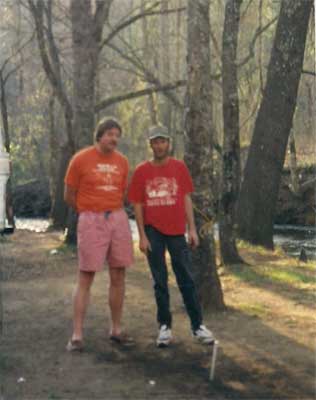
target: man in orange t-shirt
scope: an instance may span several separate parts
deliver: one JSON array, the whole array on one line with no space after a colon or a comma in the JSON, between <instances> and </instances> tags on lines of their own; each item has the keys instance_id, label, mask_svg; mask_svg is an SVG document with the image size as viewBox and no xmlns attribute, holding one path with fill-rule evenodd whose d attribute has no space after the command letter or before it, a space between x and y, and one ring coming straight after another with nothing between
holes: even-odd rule
<instances>
[{"instance_id":1,"label":"man in orange t-shirt","mask_svg":"<svg viewBox=\"0 0 316 400\"><path fill-rule=\"evenodd\" d=\"M106 260L108 264L110 280L109 293L109 302L111 317L110 339L121 344L132 341L127 336L122 334L121 321L125 288L125 269L131 265L133 261L132 239L127 215L123 208L123 202L127 186L128 166L128 160L115 149L121 136L121 127L115 119L105 119L98 124L95 137L95 145L84 149L75 154L71 160L65 178L65 192L64 197L67 204L79 213L77 233L78 243L79 275L74 300L73 333L67 345L67 351L83 350L83 322L89 299L90 289L96 272L101 271Z\"/></svg>"}]
</instances>

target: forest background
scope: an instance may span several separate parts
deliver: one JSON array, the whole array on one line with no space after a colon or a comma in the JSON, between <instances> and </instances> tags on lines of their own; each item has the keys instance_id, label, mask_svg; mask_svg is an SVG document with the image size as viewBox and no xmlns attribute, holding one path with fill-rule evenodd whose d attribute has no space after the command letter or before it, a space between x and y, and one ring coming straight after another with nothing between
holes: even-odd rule
<instances>
[{"instance_id":1,"label":"forest background","mask_svg":"<svg viewBox=\"0 0 316 400\"><path fill-rule=\"evenodd\" d=\"M202 245L194 256L197 267L197 280L201 296L218 309L224 306L216 268L213 223L219 221L220 251L223 264L243 263L236 246L237 235L244 240L273 249L273 226L275 222L284 166L290 169L285 184L285 204L293 203L283 212L284 222L299 220L311 225L315 224L315 182L312 162L315 152L315 28L312 0L202 0L196 1L94 0L2 0L1 5L1 52L0 61L1 107L5 146L12 158L12 176L8 185L8 212L17 215L49 213L54 228L68 228L67 242L75 241L75 216L70 213L63 200L63 177L70 158L75 151L93 142L93 133L96 121L105 115L115 115L123 125L123 136L120 149L128 158L132 168L150 155L145 133L150 125L160 123L167 126L173 136L173 154L187 162L195 183L196 191L193 198ZM298 203L302 216L293 215Z\"/></svg>"},{"instance_id":2,"label":"forest background","mask_svg":"<svg viewBox=\"0 0 316 400\"><path fill-rule=\"evenodd\" d=\"M17 229L14 235L0 238L0 345L0 396L14 398L149 398L237 398L315 398L315 263L288 257L279 249L273 249L274 224L293 224L315 232L315 8L311 0L0 0L0 77L2 129L5 147L12 161L12 174L7 186L9 224L14 224L14 216L50 217L51 229L41 234ZM131 335L142 337L131 352L112 347L106 339L104 284L108 274L100 274L95 285L87 323L86 351L77 358L65 353L65 346L71 327L71 302L77 261L74 246L76 217L63 202L63 178L70 158L79 148L92 144L95 123L106 114L117 117L124 128L120 149L129 159L132 171L137 163L150 156L146 134L149 126L158 123L166 124L173 137L173 154L187 162L195 184L193 199L196 221L201 243L193 258L195 279L204 310L205 322L220 340L215 380L209 383L209 350L192 343L180 297L172 277L169 282L173 301L175 343L169 352L158 352L154 345L156 330L151 284L144 260L135 247L136 261L128 277L125 322ZM66 228L66 245L61 235Z\"/></svg>"}]
</instances>

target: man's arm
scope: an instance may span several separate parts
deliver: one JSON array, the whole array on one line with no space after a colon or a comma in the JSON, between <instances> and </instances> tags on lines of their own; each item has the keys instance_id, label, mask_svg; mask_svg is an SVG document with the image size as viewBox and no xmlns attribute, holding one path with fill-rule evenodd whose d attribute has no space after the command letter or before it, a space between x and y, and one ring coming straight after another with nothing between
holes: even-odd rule
<instances>
[{"instance_id":1,"label":"man's arm","mask_svg":"<svg viewBox=\"0 0 316 400\"><path fill-rule=\"evenodd\" d=\"M139 250L147 255L149 250L150 252L151 250L151 246L149 241L145 232L144 226L143 211L143 207L141 203L134 203L133 205L134 207L135 217L139 234Z\"/></svg>"},{"instance_id":2,"label":"man's arm","mask_svg":"<svg viewBox=\"0 0 316 400\"><path fill-rule=\"evenodd\" d=\"M70 185L65 184L64 191L64 199L67 205L71 207L76 211L77 211L76 203L77 191L77 190L72 187L68 186Z\"/></svg>"},{"instance_id":3,"label":"man's arm","mask_svg":"<svg viewBox=\"0 0 316 400\"><path fill-rule=\"evenodd\" d=\"M197 234L196 229L194 218L193 207L191 197L189 193L188 192L185 196L185 208L186 216L188 227L188 241L191 247L194 249L199 245L199 239Z\"/></svg>"}]
</instances>

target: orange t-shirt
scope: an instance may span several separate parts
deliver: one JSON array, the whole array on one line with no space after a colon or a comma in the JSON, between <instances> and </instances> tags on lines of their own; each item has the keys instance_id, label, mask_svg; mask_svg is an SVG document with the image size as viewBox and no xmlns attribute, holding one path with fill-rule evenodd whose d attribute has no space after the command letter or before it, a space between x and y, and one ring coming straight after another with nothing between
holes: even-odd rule
<instances>
[{"instance_id":1,"label":"orange t-shirt","mask_svg":"<svg viewBox=\"0 0 316 400\"><path fill-rule=\"evenodd\" d=\"M112 211L123 207L123 197L127 186L128 168L128 163L127 158L120 153L115 151L108 155L105 155L98 151L95 146L91 146L76 153L71 160L68 167L65 178L65 184L77 190L76 203L78 212L85 211L92 211L97 212L108 211Z\"/></svg>"}]
</instances>

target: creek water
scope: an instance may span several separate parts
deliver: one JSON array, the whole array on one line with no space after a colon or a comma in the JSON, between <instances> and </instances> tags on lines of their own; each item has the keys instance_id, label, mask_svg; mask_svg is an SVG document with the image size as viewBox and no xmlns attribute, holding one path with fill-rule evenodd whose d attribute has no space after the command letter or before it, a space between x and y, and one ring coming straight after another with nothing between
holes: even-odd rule
<instances>
[{"instance_id":1,"label":"creek water","mask_svg":"<svg viewBox=\"0 0 316 400\"><path fill-rule=\"evenodd\" d=\"M298 258L302 249L304 247L308 260L316 260L316 227L311 226L307 227L303 226L285 225L276 225L274 228L274 244L283 248L288 255ZM16 223L16 229L23 229L38 232L45 232L49 225L48 219L32 218L17 218ZM136 224L134 220L130 220L130 224L134 241L138 239Z\"/></svg>"},{"instance_id":2,"label":"creek water","mask_svg":"<svg viewBox=\"0 0 316 400\"><path fill-rule=\"evenodd\" d=\"M282 247L286 253L294 257L299 257L301 250L304 249L309 260L316 260L316 227L310 226L279 225L278 225L274 225L274 244Z\"/></svg>"}]
</instances>

